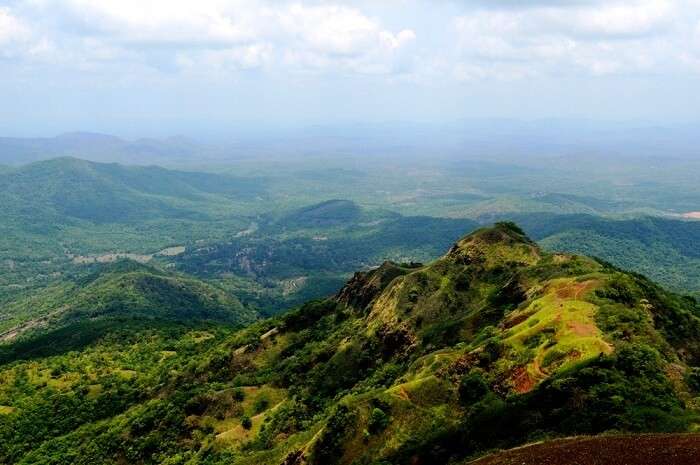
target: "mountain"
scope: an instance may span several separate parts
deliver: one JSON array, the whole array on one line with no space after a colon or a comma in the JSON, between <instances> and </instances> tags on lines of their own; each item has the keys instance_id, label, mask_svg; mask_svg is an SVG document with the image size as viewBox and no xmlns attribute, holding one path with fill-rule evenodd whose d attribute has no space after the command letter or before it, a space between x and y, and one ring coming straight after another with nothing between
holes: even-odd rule
<instances>
[{"instance_id":1,"label":"mountain","mask_svg":"<svg viewBox=\"0 0 700 465\"><path fill-rule=\"evenodd\" d=\"M556 250L595 256L605 259L622 268L639 272L676 291L696 294L700 293L700 249L696 246L700 241L700 221L653 217L645 217L625 219L614 219L589 215L558 215L541 213L527 215L519 214L509 215L508 218L514 220L534 239L547 250Z\"/></svg>"},{"instance_id":2,"label":"mountain","mask_svg":"<svg viewBox=\"0 0 700 465\"><path fill-rule=\"evenodd\" d=\"M669 293L642 276L621 271L608 263L580 256L543 251L512 222L478 230L456 242L443 257L427 265L390 263L355 275L334 298L310 302L283 316L257 322L243 330L119 329L78 350L0 366L0 462L24 464L117 463L210 464L455 464L497 448L507 448L546 438L608 432L675 432L693 430L700 419L693 399L700 394L700 308L695 300Z\"/></svg>"},{"instance_id":3,"label":"mountain","mask_svg":"<svg viewBox=\"0 0 700 465\"><path fill-rule=\"evenodd\" d=\"M153 166L147 167L129 167L117 164L96 163L74 158L58 158L31 164L0 174L0 191L5 204L19 216L33 216L39 222L37 211L55 220L66 218L84 220L100 223L110 223L137 221L154 217L187 218L201 219L207 216L199 210L212 208L205 202L212 202L211 195L218 195L224 198L247 198L261 194L260 185L253 180L245 180L223 175L175 171Z\"/></svg>"},{"instance_id":4,"label":"mountain","mask_svg":"<svg viewBox=\"0 0 700 465\"><path fill-rule=\"evenodd\" d=\"M111 330L111 326L131 321L147 322L151 321L212 322L236 325L249 324L257 318L256 313L246 308L235 298L218 288L195 279L167 273L126 259L112 264L100 266L97 271L76 281L52 286L26 298L12 302L0 310L0 341L10 342L18 340L6 354L0 349L0 360L31 357L41 354L54 353L57 349L78 348L90 343Z\"/></svg>"},{"instance_id":5,"label":"mountain","mask_svg":"<svg viewBox=\"0 0 700 465\"><path fill-rule=\"evenodd\" d=\"M44 286L75 270L75 261L128 254L151 256L168 247L182 247L186 242L214 237L218 239L243 228L250 222L242 213L243 205L263 199L266 194L263 180L218 174L177 171L152 166L138 167L90 162L73 158L60 158L30 164L0 172L0 202L3 212L0 222L0 300L29 288Z\"/></svg>"},{"instance_id":6,"label":"mountain","mask_svg":"<svg viewBox=\"0 0 700 465\"><path fill-rule=\"evenodd\" d=\"M22 138L0 137L0 164L18 165L60 157L75 157L98 162L115 162L142 165L157 163L169 163L201 161L206 157L215 157L221 153L218 149L197 143L182 137L174 137L163 139L142 139L130 141L110 135L85 132L71 132L54 137L38 138Z\"/></svg>"}]
</instances>

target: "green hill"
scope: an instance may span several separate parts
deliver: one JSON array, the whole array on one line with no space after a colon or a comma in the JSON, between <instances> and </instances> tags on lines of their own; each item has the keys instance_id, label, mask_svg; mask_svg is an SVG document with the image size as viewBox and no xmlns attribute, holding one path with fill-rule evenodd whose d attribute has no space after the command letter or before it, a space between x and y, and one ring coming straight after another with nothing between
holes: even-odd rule
<instances>
[{"instance_id":1,"label":"green hill","mask_svg":"<svg viewBox=\"0 0 700 465\"><path fill-rule=\"evenodd\" d=\"M264 196L264 183L254 178L244 179L219 174L183 172L154 167L129 167L116 164L95 163L73 158L61 158L30 164L0 172L0 202L3 212L0 222L0 300L28 288L35 288L51 283L75 268L73 261L76 257L95 257L117 253L153 254L167 247L181 245L188 241L221 238L248 225L250 220L243 218L243 204L250 199Z\"/></svg>"},{"instance_id":2,"label":"green hill","mask_svg":"<svg viewBox=\"0 0 700 465\"><path fill-rule=\"evenodd\" d=\"M201 208L205 201L215 203L208 195L236 198L249 198L260 193L260 186L253 180L244 180L222 175L174 171L156 167L131 167L115 164L96 163L74 158L59 158L34 163L0 174L0 192L11 212L23 217L34 211L34 219L41 220L41 213L51 219L76 219L102 223L133 222L155 217L194 219L206 218L207 208Z\"/></svg>"},{"instance_id":3,"label":"green hill","mask_svg":"<svg viewBox=\"0 0 700 465\"><path fill-rule=\"evenodd\" d=\"M696 247L700 240L700 221L650 217L627 219L612 219L587 215L566 215L532 214L530 215L511 215L532 238L536 240L546 249L564 251L589 255L603 258L622 268L639 272L676 291L696 294L700 293L700 248Z\"/></svg>"},{"instance_id":4,"label":"green hill","mask_svg":"<svg viewBox=\"0 0 700 465\"><path fill-rule=\"evenodd\" d=\"M215 326L207 330L179 327L134 329L116 327L82 349L0 365L0 462L28 464L117 463L156 464L448 464L497 448L506 448L545 438L607 432L675 432L695 429L700 421L694 400L700 393L700 309L696 301L669 293L645 278L586 257L544 252L514 224L503 223L476 231L457 242L443 257L425 266L388 263L371 271L357 273L334 298L307 303L297 310L238 331ZM102 287L100 277L84 285Z\"/></svg>"},{"instance_id":5,"label":"green hill","mask_svg":"<svg viewBox=\"0 0 700 465\"><path fill-rule=\"evenodd\" d=\"M28 297L14 301L0 310L0 341L15 343L0 351L0 359L7 360L52 353L70 348L77 348L88 344L112 330L113 326L135 321L140 326L154 322L213 322L234 325L249 324L257 318L256 313L244 307L236 298L213 286L192 278L168 274L132 261L124 260L110 265L102 266L95 272L74 282L66 282L50 287Z\"/></svg>"},{"instance_id":6,"label":"green hill","mask_svg":"<svg viewBox=\"0 0 700 465\"><path fill-rule=\"evenodd\" d=\"M362 213L360 207L352 201L344 200L330 200L299 209L284 217L282 221L286 226L299 227L324 227L340 225L346 225L355 222L360 218Z\"/></svg>"}]
</instances>

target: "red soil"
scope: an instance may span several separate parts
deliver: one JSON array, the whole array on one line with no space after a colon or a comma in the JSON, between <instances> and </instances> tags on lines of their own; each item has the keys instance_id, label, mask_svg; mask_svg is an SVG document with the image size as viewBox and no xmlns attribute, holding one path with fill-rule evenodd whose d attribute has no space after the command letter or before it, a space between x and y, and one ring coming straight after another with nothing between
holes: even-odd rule
<instances>
[{"instance_id":1,"label":"red soil","mask_svg":"<svg viewBox=\"0 0 700 465\"><path fill-rule=\"evenodd\" d=\"M584 337L588 336L592 336L596 334L597 328L594 324L575 321L570 321L566 323L568 327L575 335Z\"/></svg>"},{"instance_id":2,"label":"red soil","mask_svg":"<svg viewBox=\"0 0 700 465\"><path fill-rule=\"evenodd\" d=\"M700 465L700 434L641 435L583 437L550 441L522 447L499 453L468 463L470 465Z\"/></svg>"},{"instance_id":3,"label":"red soil","mask_svg":"<svg viewBox=\"0 0 700 465\"><path fill-rule=\"evenodd\" d=\"M520 393L525 393L530 391L535 387L536 382L530 375L525 367L519 367L514 370L511 380L515 392Z\"/></svg>"},{"instance_id":4,"label":"red soil","mask_svg":"<svg viewBox=\"0 0 700 465\"><path fill-rule=\"evenodd\" d=\"M588 281L572 283L564 285L564 286L557 288L556 293L557 297L561 299L578 299L594 288L598 285L598 281L594 280L588 280Z\"/></svg>"}]
</instances>

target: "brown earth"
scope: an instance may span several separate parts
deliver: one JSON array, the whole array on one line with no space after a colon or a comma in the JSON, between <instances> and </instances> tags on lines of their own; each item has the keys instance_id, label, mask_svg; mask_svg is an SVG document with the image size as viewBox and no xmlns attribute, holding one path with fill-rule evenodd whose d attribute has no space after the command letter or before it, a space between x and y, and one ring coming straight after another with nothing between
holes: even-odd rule
<instances>
[{"instance_id":1,"label":"brown earth","mask_svg":"<svg viewBox=\"0 0 700 465\"><path fill-rule=\"evenodd\" d=\"M567 284L556 289L556 293L557 297L561 299L573 299L577 300L582 297L588 292L595 288L599 283L597 280L586 280L588 281Z\"/></svg>"},{"instance_id":2,"label":"brown earth","mask_svg":"<svg viewBox=\"0 0 700 465\"><path fill-rule=\"evenodd\" d=\"M597 328L594 324L581 322L577 321L568 321L567 324L568 327L575 335L584 337L589 336L593 336L597 333Z\"/></svg>"},{"instance_id":3,"label":"brown earth","mask_svg":"<svg viewBox=\"0 0 700 465\"><path fill-rule=\"evenodd\" d=\"M700 434L647 434L645 435L626 435L570 438L534 444L491 455L465 464L472 465L700 465Z\"/></svg>"},{"instance_id":4,"label":"brown earth","mask_svg":"<svg viewBox=\"0 0 700 465\"><path fill-rule=\"evenodd\" d=\"M514 371L511 377L511 381L515 392L522 394L530 391L535 387L536 381L530 375L525 367L517 367Z\"/></svg>"}]
</instances>

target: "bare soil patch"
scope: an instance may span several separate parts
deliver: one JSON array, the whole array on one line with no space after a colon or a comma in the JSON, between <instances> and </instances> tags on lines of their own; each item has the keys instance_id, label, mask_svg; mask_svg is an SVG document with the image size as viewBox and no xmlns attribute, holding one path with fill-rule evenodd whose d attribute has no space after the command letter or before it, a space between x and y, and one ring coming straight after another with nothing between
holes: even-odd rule
<instances>
[{"instance_id":1,"label":"bare soil patch","mask_svg":"<svg viewBox=\"0 0 700 465\"><path fill-rule=\"evenodd\" d=\"M577 336L581 336L583 337L596 335L597 331L597 327L593 324L572 320L567 322L568 328Z\"/></svg>"},{"instance_id":2,"label":"bare soil patch","mask_svg":"<svg viewBox=\"0 0 700 465\"><path fill-rule=\"evenodd\" d=\"M468 463L470 465L562 465L566 464L579 465L700 465L700 434L647 434L645 435L626 435L571 438L534 444L491 455Z\"/></svg>"},{"instance_id":3,"label":"bare soil patch","mask_svg":"<svg viewBox=\"0 0 700 465\"><path fill-rule=\"evenodd\" d=\"M514 370L511 380L513 388L516 392L521 394L526 393L530 391L535 387L536 381L530 375L525 367L519 367Z\"/></svg>"},{"instance_id":4,"label":"bare soil patch","mask_svg":"<svg viewBox=\"0 0 700 465\"><path fill-rule=\"evenodd\" d=\"M595 280L588 280L588 281L572 283L566 285L558 288L556 292L557 297L561 299L575 299L577 300L596 287L599 283Z\"/></svg>"}]
</instances>

